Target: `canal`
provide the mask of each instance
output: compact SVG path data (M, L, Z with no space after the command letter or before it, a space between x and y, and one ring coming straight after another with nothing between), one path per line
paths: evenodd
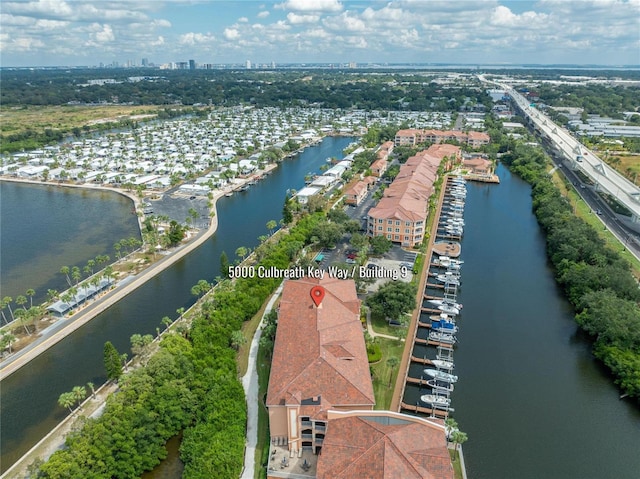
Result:
M629 401L618 399L619 393L604 369L592 356L590 343L577 328L570 308L556 284L546 259L544 238L532 212L529 186L500 165L497 172L502 180L500 185L467 184L464 236L462 242L462 282L457 298L464 306L458 325L454 373L460 377L451 396L455 411L452 415L469 438L464 447L465 461L470 479L522 478L637 478L640 470L640 410ZM407 384L404 400L411 405L426 391ZM409 375L419 375L422 368L412 364Z
M0 414L2 418L2 427L0 431L1 469L5 470L59 422L67 412L56 403L61 393L88 382L98 385L105 381L103 362L103 348L105 341L111 341L119 351L130 351L129 337L134 333L154 334L164 316L177 317L176 309L190 307L196 301L190 290L201 278L211 282L220 274L220 255L224 250L232 261L237 248L243 246L252 248L258 244L258 236L268 233L266 226L267 221L281 218L284 199L288 188L302 189L307 172L317 173L328 157L342 157L342 150L355 139L351 137L327 137L319 144L309 148L293 158L284 160L273 173L244 192L221 198L217 205L219 224L217 233L199 248L154 278L125 298L3 381L0 390ZM3 257L11 252L3 251Z

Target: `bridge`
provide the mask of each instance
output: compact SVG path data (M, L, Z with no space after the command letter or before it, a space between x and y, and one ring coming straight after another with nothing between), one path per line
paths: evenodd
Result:
M570 134L567 130L553 122L550 118L530 104L528 100L508 85L486 79L480 74L479 79L483 82L490 83L504 90L512 100L514 106L534 130L538 134L551 145L558 157L568 163L571 168L582 173L594 183L596 191L605 192L615 199L632 213L630 228L638 230L640 226L640 188L612 168Z

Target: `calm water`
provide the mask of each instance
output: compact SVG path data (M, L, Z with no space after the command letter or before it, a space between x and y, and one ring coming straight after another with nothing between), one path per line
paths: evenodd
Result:
M462 288L458 298L464 305L455 357L455 373L460 377L451 396L455 419L470 438L463 448L470 479L540 479L639 478L640 467L640 411L629 402L618 400L619 392L590 353L590 343L578 332L569 306L558 289L546 261L544 240L532 212L529 186L500 166L501 185L469 184L465 213L465 233L462 244ZM404 400L413 404L420 393L416 387L408 387ZM411 374L419 376L418 368L412 367Z
M90 381L100 385L105 379L102 355L104 342L109 340L122 352L129 351L129 337L135 333L154 333L163 316L177 317L176 309L190 306L195 300L189 289L201 279L212 281L220 274L220 254L225 250L231 260L238 246L255 247L259 236L267 233L266 222L272 219L280 220L287 188L301 189L304 185L304 176L309 172L318 172L328 156L342 157L342 150L354 139L346 137L325 138L321 144L307 149L296 158L285 160L273 173L247 191L222 198L218 203L219 230L213 237L199 248L96 318L3 381L0 390L2 426L0 431L1 467L4 471L63 418L67 413L57 405L57 399L61 393ZM59 221L63 221L66 215L61 215ZM11 253L3 250L3 255Z
M140 238L137 215L132 214L133 205L131 200L117 193L108 191L92 191L83 189L7 182L0 182L0 252L1 256L0 279L3 297L23 295L29 289L35 289L34 302L44 302L48 288L63 291L68 287L65 277L59 272L62 266L78 266L82 269L88 260L107 253L114 260L113 244L122 239L133 237Z

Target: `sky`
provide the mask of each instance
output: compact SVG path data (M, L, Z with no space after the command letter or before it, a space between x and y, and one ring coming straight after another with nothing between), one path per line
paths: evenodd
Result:
M0 67L52 66L94 66L111 63L140 65L143 58L156 65L193 59L198 64L246 64L248 59L254 66L289 63L394 63L515 64L640 65L640 0L383 0L281 0L269 1L235 0L3 0L0 4Z

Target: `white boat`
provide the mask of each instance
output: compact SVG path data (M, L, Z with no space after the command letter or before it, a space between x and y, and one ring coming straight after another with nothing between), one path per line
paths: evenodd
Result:
M451 334L433 330L429 332L428 339L432 341L440 342L445 343L452 344L456 342L456 337Z
M450 305L446 304L442 304L437 306L437 308L447 314L454 315L456 315L460 314L460 309Z
M437 306L442 306L444 305L453 307L457 309L462 309L462 304L458 303L457 304L454 300L447 298L443 298L439 299L427 299L428 302ZM439 315L441 316L437 319L446 319L446 314L444 315Z
M433 390L437 392L440 391L444 392L446 394L451 392L455 389L452 383L444 381L440 381L436 379L431 379L427 381L427 385L433 388Z
M440 381L446 381L444 382L454 383L458 381L458 376L435 369L424 369L424 373L429 376Z
M460 282L459 278L451 274L445 274L447 273L443 274L435 275L435 279L440 282L445 284L459 286Z
M432 360L433 365L440 369L444 369L451 370L455 367L453 361L444 360L438 359L434 359L436 360Z
M420 400L425 403L432 405L432 406L447 407L449 406L451 402L450 398L442 395L434 394L425 394L420 397Z
M447 218L446 220L445 218L445 223L450 224L456 226L464 226L465 224L464 220L460 218Z
M453 259L453 258L446 256L440 256L439 255L438 260L441 265L446 267L447 266L451 264L460 265L464 263L464 261L462 260Z

